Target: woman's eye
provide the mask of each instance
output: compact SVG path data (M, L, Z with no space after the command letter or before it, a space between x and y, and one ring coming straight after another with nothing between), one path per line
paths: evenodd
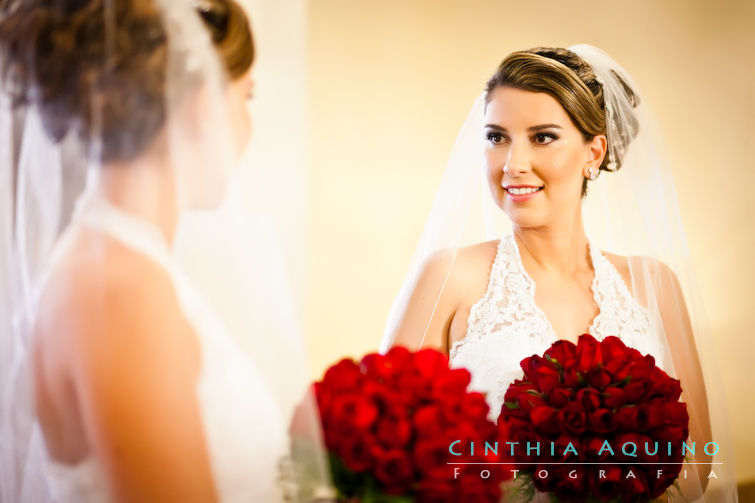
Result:
M486 132L486 137L487 141L491 143L493 145L497 145L503 142L504 138L502 134L497 132L488 132L487 134Z
M539 145L546 145L557 139L557 136L551 133L537 133L534 137L534 142Z

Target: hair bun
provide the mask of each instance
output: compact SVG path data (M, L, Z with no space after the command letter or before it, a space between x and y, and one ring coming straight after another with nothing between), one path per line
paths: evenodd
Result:
M31 105L38 109L45 129L54 141L58 141L74 130L88 145L96 139L103 162L127 159L142 151L162 127L165 117L165 80L167 57L167 38L159 12L150 0L7 0L0 11L0 78L5 91L9 93L15 106ZM104 20L111 16L114 21L111 34Z

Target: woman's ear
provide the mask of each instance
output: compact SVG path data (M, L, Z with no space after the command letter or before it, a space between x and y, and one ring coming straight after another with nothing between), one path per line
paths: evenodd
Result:
M589 178L591 169L597 172L602 164L607 151L607 140L605 135L595 135L592 140L587 143L588 154L587 161L583 169L583 175L585 178Z

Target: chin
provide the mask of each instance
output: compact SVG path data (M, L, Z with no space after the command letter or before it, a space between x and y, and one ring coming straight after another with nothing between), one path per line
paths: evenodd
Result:
M534 228L543 226L545 220L540 214L539 216L535 210L519 208L514 210L508 209L504 209L504 211L513 225L519 228Z

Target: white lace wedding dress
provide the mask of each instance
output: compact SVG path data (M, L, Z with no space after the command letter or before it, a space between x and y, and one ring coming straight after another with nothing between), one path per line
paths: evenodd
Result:
M472 377L470 388L485 393L490 409L490 418L495 421L499 414L506 391L512 382L524 376L519 361L535 354L541 355L558 338L543 311L535 304L535 284L523 267L517 244L512 234L506 234L500 241L490 274L487 290L483 296L471 309L466 336L452 345L449 356L452 367L469 369ZM591 287L599 312L593 321L588 332L600 340L610 335L618 336L626 345L655 357L657 365L665 370L664 346L654 334L663 332L652 328L657 321L633 298L620 274L605 256L588 243L594 274Z
M182 311L197 335L201 349L201 369L196 388L217 494L221 502L276 502L282 499L278 485L278 461L284 454L286 443L284 426L274 400L251 361L243 354L228 334L223 325L176 263L162 234L157 228L114 207L101 197L89 196L79 202L73 225L84 225L106 234L151 259L168 273L173 283ZM74 466L47 461L53 493L58 503L109 502L107 483L96 459L92 456Z

